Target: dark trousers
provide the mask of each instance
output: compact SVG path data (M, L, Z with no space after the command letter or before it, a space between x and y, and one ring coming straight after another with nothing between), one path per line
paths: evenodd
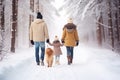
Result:
M67 56L70 56L73 60L73 53L74 47L66 46L67 52Z

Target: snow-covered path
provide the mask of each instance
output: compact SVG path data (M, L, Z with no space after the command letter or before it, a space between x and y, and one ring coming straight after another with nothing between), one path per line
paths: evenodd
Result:
M75 47L74 61L72 65L67 65L67 63L65 47L62 47L63 53L63 54L61 57L61 65L54 65L53 63L53 67L49 68L48 69L46 65L44 66L38 66L35 64L34 55L34 50L35 49L31 48L24 50L23 48L21 52L21 49L17 51L18 52L12 55L8 55L1 63L0 61L0 80L120 80L120 56L117 54L111 51L104 49L100 49L87 47L83 45L79 45L81 46Z

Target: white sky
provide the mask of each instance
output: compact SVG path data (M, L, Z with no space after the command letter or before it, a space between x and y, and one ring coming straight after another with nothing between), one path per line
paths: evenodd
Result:
M56 9L60 16L55 16L54 19L54 23L55 29L54 27L55 31L52 30L51 33L50 37L51 36L50 40L51 38L51 42L53 40L55 35L56 35L60 38L58 39L61 39L62 34L61 36L63 28L66 23L67 23L68 15L66 15L66 11L64 9L60 10L59 11L60 6L61 8L64 3L64 0L54 0L56 1L50 3L56 8Z
M64 1L65 0L56 0L53 2L51 2L52 5L57 9L58 9L63 5Z

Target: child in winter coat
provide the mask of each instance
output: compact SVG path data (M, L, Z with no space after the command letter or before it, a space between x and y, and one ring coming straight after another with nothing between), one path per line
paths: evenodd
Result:
M60 56L62 53L60 46L63 46L63 44L61 44L57 36L55 36L55 38L53 42L54 43L49 43L52 47L53 45L53 49L55 57L55 64L59 64L58 65L60 64L59 59L60 61Z

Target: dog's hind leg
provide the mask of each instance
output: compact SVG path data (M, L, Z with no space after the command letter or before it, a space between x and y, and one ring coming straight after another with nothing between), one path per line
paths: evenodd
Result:
M52 67L53 61L54 60L51 60L49 66Z

